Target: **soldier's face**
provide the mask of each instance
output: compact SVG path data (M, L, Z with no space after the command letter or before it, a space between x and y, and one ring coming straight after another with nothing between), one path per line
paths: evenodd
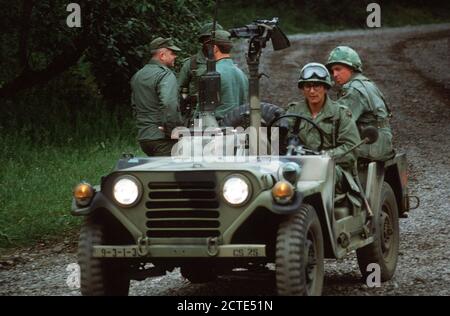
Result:
M169 67L174 67L175 61L175 60L177 56L172 50L165 48L161 50L161 52L160 59L163 64Z
M317 106L322 105L323 105L325 101L325 97L327 90L324 85L320 83L310 82L309 83L305 83L302 88L302 90L306 100L308 101L308 104Z
M341 64L334 64L336 65L332 65L331 70L334 80L337 84L342 85L348 82L352 76L353 72L351 68Z

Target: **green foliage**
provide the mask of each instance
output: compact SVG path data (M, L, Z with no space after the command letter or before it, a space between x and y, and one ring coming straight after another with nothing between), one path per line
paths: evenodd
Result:
M84 54L96 81L97 86L106 100L115 107L121 106L129 100L129 80L136 70L150 59L148 44L156 36L173 36L186 53L193 50L196 43L195 32L208 16L211 0L140 0L116 1L100 0L96 1L84 0L77 1L81 8L81 28L71 28L66 25L66 19L69 14L66 10L67 1L59 0L47 0L35 1L23 0L14 2L1 0L0 20L7 22L2 24L0 72L0 94L11 96L22 90L32 87L37 83L45 83L49 79L56 77L78 62ZM174 21L184 21L175 25ZM1 90L6 87L11 91Z
M98 80L100 89L107 100L120 105L128 102L130 93L129 86L129 81L132 75L150 59L149 43L154 38L159 36L166 37L173 37L178 45L185 50L180 56L188 56L188 52L192 52L197 48L196 31L207 16L207 6L211 1L188 0L180 1L167 0L149 1L134 0L132 1L119 1L111 2L107 10L108 14L104 18L93 43L90 47L87 56L92 65L93 72ZM174 21L184 21L175 25Z

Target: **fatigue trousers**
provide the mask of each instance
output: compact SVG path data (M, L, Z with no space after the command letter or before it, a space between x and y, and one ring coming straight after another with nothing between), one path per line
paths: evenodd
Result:
M149 156L171 156L171 152L172 148L177 142L177 140L167 139L161 139L157 140L147 140L139 141L139 143L143 151Z

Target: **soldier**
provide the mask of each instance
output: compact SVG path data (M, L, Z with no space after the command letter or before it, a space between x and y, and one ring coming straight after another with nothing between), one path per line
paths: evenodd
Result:
M213 23L210 22L203 25L200 29L198 37L198 40L202 45L200 50L195 54L185 60L180 71L178 78L179 86L182 94L187 94L186 98L182 100L183 104L181 109L187 123L192 117L192 111L195 110L198 103L198 81L201 75L206 74L206 63L207 49L206 42L210 39L213 28ZM222 26L216 22L216 30L223 30Z
M372 126L378 128L379 134L378 140L374 143L370 145L366 144L357 149L358 156L371 160L385 161L391 158L395 155L392 144L392 133L389 121L391 113L386 103L383 95L376 85L369 79L362 74L362 63L360 58L356 51L349 47L345 46L339 46L331 51L326 65L332 74L335 82L342 87L338 94L338 103L345 105L352 111L353 117L360 131L365 127Z
M336 176L336 186L339 192L343 194L342 181L344 176L343 171L348 171L347 178L350 181L352 169L356 160L354 152L343 155L346 152L360 141L359 134L355 123L352 119L352 112L346 107L336 103L327 96L327 92L331 85L331 80L329 72L324 65L317 63L309 63L301 69L298 86L305 98L302 102L294 102L289 104L288 113L295 114L299 114L312 120L320 127L323 132L324 140L323 149L327 151L333 157L337 157ZM301 122L299 136L303 145L313 148L317 148L320 144L320 136L313 126L305 121Z
M138 131L138 140L143 151L149 156L170 156L172 146L177 142L169 137L173 128L182 124L179 109L178 86L176 78L174 74L169 67L173 67L176 57L176 52L181 51L173 42L171 38L163 38L159 37L152 41L150 45L152 56L150 62L137 72L131 80L132 96L132 106L136 118Z
M231 52L233 46L229 32L222 30L216 31L214 42L213 44L214 58L216 62L216 70L220 75L221 80L220 99L221 105L216 108L215 112L215 116L219 123L223 116L234 108L247 102L248 102L248 92L249 86L248 79L244 72L233 63L230 52Z

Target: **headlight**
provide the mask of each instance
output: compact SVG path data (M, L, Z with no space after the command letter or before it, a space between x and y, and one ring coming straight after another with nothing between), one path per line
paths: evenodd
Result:
M276 183L272 189L272 195L275 201L280 204L285 204L289 203L292 199L295 193L294 186L293 188L292 184L287 181L282 180Z
M90 184L86 183L80 183L74 188L73 192L73 196L78 206L85 206L89 205L95 193L94 189Z
M113 195L118 204L122 206L131 206L135 204L139 200L142 191L140 182L135 178L131 176L126 176L118 179L115 183L113 187Z
M223 196L227 202L233 205L240 205L246 202L250 194L250 187L248 182L243 177L239 176L230 176L225 182L223 186Z

